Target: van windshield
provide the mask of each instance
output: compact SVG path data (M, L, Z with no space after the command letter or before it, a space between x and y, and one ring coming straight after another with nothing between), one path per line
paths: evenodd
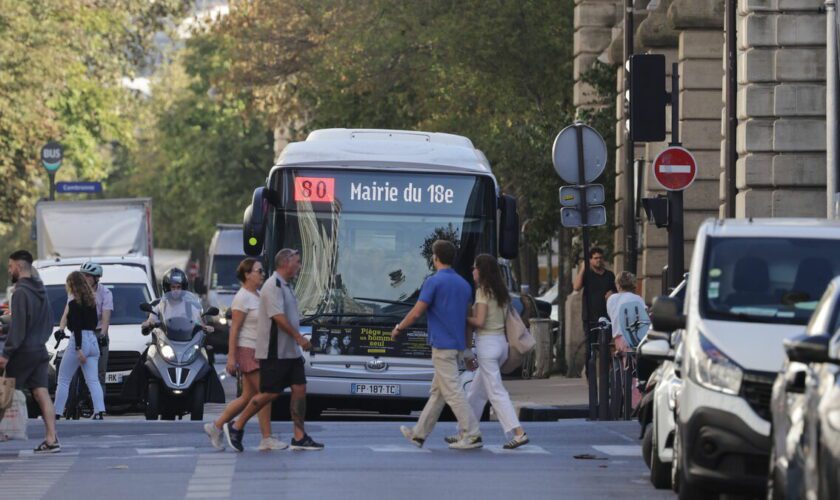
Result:
M240 286L236 273L238 266L245 256L237 255L215 255L213 258L210 286L211 289L224 289L234 291L238 290Z
M840 241L823 239L775 238L709 238L700 292L701 313L705 318L714 319L806 325L830 281L840 269Z

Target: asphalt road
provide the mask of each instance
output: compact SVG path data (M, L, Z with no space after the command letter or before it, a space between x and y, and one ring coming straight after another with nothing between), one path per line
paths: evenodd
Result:
M497 422L482 422L485 444L482 450L462 451L449 450L441 438L454 430L454 423L440 423L423 449L414 448L401 436L397 422L314 422L307 427L310 434L327 445L325 451L256 452L259 436L254 421L246 430L245 453L217 452L210 445L199 423L185 421L161 422L111 418L103 422L83 421L58 422L63 451L57 455L33 456L30 450L39 442L44 430L38 420L29 422L30 440L0 443L0 499L179 499L220 498L252 499L267 498L340 498L344 499L413 498L495 498L518 499L547 498L668 498L670 493L655 491L649 484L636 437L639 425L633 422L596 423L579 420L533 423L526 425L532 444L515 451L501 450L503 436ZM282 439L289 440L290 423L276 422L273 429Z

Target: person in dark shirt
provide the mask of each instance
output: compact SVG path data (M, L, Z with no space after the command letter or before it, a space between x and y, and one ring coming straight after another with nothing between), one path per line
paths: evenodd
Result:
M98 342L95 331L98 321L94 292L81 272L75 271L68 276L66 283L68 295L71 299L67 307L67 326L72 334L59 367L58 379L55 400L56 415L62 415L67 399L71 380L80 366L94 405L93 420L102 420L105 412L104 395L98 376L98 360L100 353Z
M608 316L606 304L608 296L617 292L615 285L615 275L605 267L604 250L598 247L592 247L589 252L589 265L587 266L582 262L578 273L573 282L573 289L580 292L585 286L584 297L586 301L583 311L583 317L588 330L596 325L599 318Z

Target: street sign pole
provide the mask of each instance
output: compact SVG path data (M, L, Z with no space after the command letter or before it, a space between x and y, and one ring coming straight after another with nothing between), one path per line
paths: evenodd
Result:
M585 193L585 187L578 198L582 227L583 265L584 266L582 296L582 306L584 329L584 338L587 345L587 353L591 346L588 319L588 295L589 291L586 281L588 261L589 243L587 205ZM594 420L601 415L595 415L595 407L600 408L596 391L595 376L595 371L590 362L591 356L587 356L587 373L589 389L589 412L590 420ZM580 123L575 123L578 165L578 178L580 183L585 182L585 174L583 135L583 130Z
M48 172L49 184L49 201L54 201L55 199L55 171L50 171Z
M683 203L683 190L669 190L668 194L669 212L670 221L668 227L668 260L667 283L669 289L675 288L681 280L684 273L684 226ZM671 81L671 141L670 146L681 146L679 127L679 82L678 63L673 63Z

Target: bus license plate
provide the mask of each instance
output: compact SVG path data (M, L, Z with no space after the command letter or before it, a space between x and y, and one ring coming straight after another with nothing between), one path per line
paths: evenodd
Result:
M108 372L106 375L106 384L122 383L124 377L128 376L132 371L122 371L120 372Z
M400 395L400 385L394 384L373 384L351 383L351 394L375 395L398 396Z

